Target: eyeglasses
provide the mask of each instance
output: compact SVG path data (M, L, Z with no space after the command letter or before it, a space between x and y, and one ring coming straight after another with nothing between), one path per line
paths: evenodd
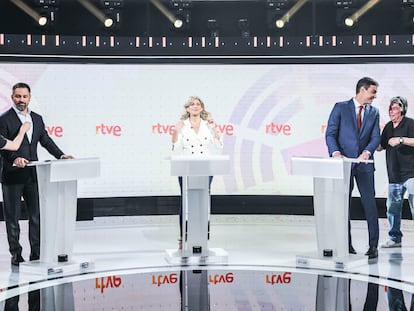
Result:
M401 111L401 107L397 104L392 106L389 108L389 111Z

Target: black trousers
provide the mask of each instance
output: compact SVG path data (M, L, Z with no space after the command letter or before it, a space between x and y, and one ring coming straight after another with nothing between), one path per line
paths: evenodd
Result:
M40 253L40 215L38 189L37 181L30 177L24 184L10 184L4 183L2 184L3 198L3 210L9 246L9 250L12 255L17 254L21 254L22 250L22 246L19 242L20 232L19 220L21 215L21 198L23 197L28 213L29 233L29 239L31 250L30 257L33 258L39 257Z

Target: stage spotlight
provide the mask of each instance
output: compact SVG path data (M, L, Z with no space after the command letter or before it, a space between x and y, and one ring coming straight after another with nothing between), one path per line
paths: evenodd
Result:
M308 0L299 0L295 2L293 6L291 6L292 2L287 0L282 1L276 0L267 0L267 8L269 8L268 13L268 24L269 28L275 29L282 29L289 23L291 19L302 7Z
M35 10L22 1L20 0L10 0L10 1L33 19L38 25L43 27L49 23L50 17L46 14L41 14L39 13ZM52 16L54 17L54 12Z
M106 17L104 24L105 28L110 28L121 23L121 13L119 9L123 7L124 5L124 1L122 0L101 0L101 6L104 10L104 13Z
M112 18L106 17L104 22L104 26L107 28L108 28L112 27L114 23Z
M381 0L369 0L367 3L360 8L355 11L351 14L346 16L340 21L342 25L346 25L345 26L350 28L355 26L355 25L364 14L375 6ZM340 3L345 3L348 1L337 1ZM352 0L351 3L352 5Z
M301 9L302 7L308 0L298 0L281 18L276 20L275 25L279 29L284 27L297 12L297 11Z
M120 15L119 11L118 11L113 8L122 6L123 1L111 1L107 0L100 3L104 7L104 11L94 5L91 1L87 0L77 0L81 4L105 26L103 27L110 28L116 24L120 22Z
M48 21L47 17L43 16L41 16L38 21L38 23L40 26L44 26L46 25Z
M191 17L190 12L186 9L191 7L191 1L171 1L170 4L175 11L174 13L165 6L158 0L150 0L153 5L168 19L173 26L175 30L182 30L186 28L184 27L189 25L191 21Z
M48 26L52 26L54 25L56 20L56 16L57 8L52 5L44 5L40 7L39 12L40 16L41 16L38 21L38 24L43 27Z
M174 29L178 31L179 30L181 31L185 29L188 29L191 23L191 15L189 10L185 10L180 8L173 13L175 21L174 19L173 25Z
M336 20L338 27L343 28L350 28L345 23L346 18L350 16L355 12L356 12L358 8L357 1L336 1Z

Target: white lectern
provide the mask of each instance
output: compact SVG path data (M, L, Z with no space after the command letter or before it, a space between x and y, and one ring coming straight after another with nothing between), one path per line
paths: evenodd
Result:
M72 259L73 251L73 245L76 223L77 201L77 179L96 177L100 175L100 162L98 158L85 158L83 159L67 159L31 162L29 165L36 166L39 192L40 216L40 259L36 261L25 262L20 264L20 271L45 274L53 274L80 269L88 268L91 262L87 261L76 262Z
M322 264L324 268L331 263L334 268L343 268L359 259L367 260L367 256L350 255L348 248L348 230L349 196L350 178L352 163L360 163L358 159L342 158L295 157L291 158L291 171L292 175L312 176L314 189L314 208L317 242L317 253L309 257L297 255L297 264L304 266ZM323 262L312 260L312 257L323 261ZM367 163L372 163L372 161L367 161Z
M209 230L210 202L209 176L222 175L228 174L229 170L229 157L225 155L197 156L179 155L171 157L171 176L183 176L182 192L182 250L167 250L170 259L179 257L181 259L195 257L198 259L205 260L221 257L227 257L227 255L222 249L208 249L207 245Z

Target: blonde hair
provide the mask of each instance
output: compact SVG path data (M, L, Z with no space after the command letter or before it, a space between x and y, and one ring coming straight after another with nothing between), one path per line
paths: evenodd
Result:
M195 100L198 100L200 102L202 109L201 113L200 114L201 119L206 120L209 118L210 114L210 113L205 110L205 106L204 103L199 97L195 96L190 96L184 105L184 112L181 117L180 119L183 120L189 119L190 115L187 109Z

